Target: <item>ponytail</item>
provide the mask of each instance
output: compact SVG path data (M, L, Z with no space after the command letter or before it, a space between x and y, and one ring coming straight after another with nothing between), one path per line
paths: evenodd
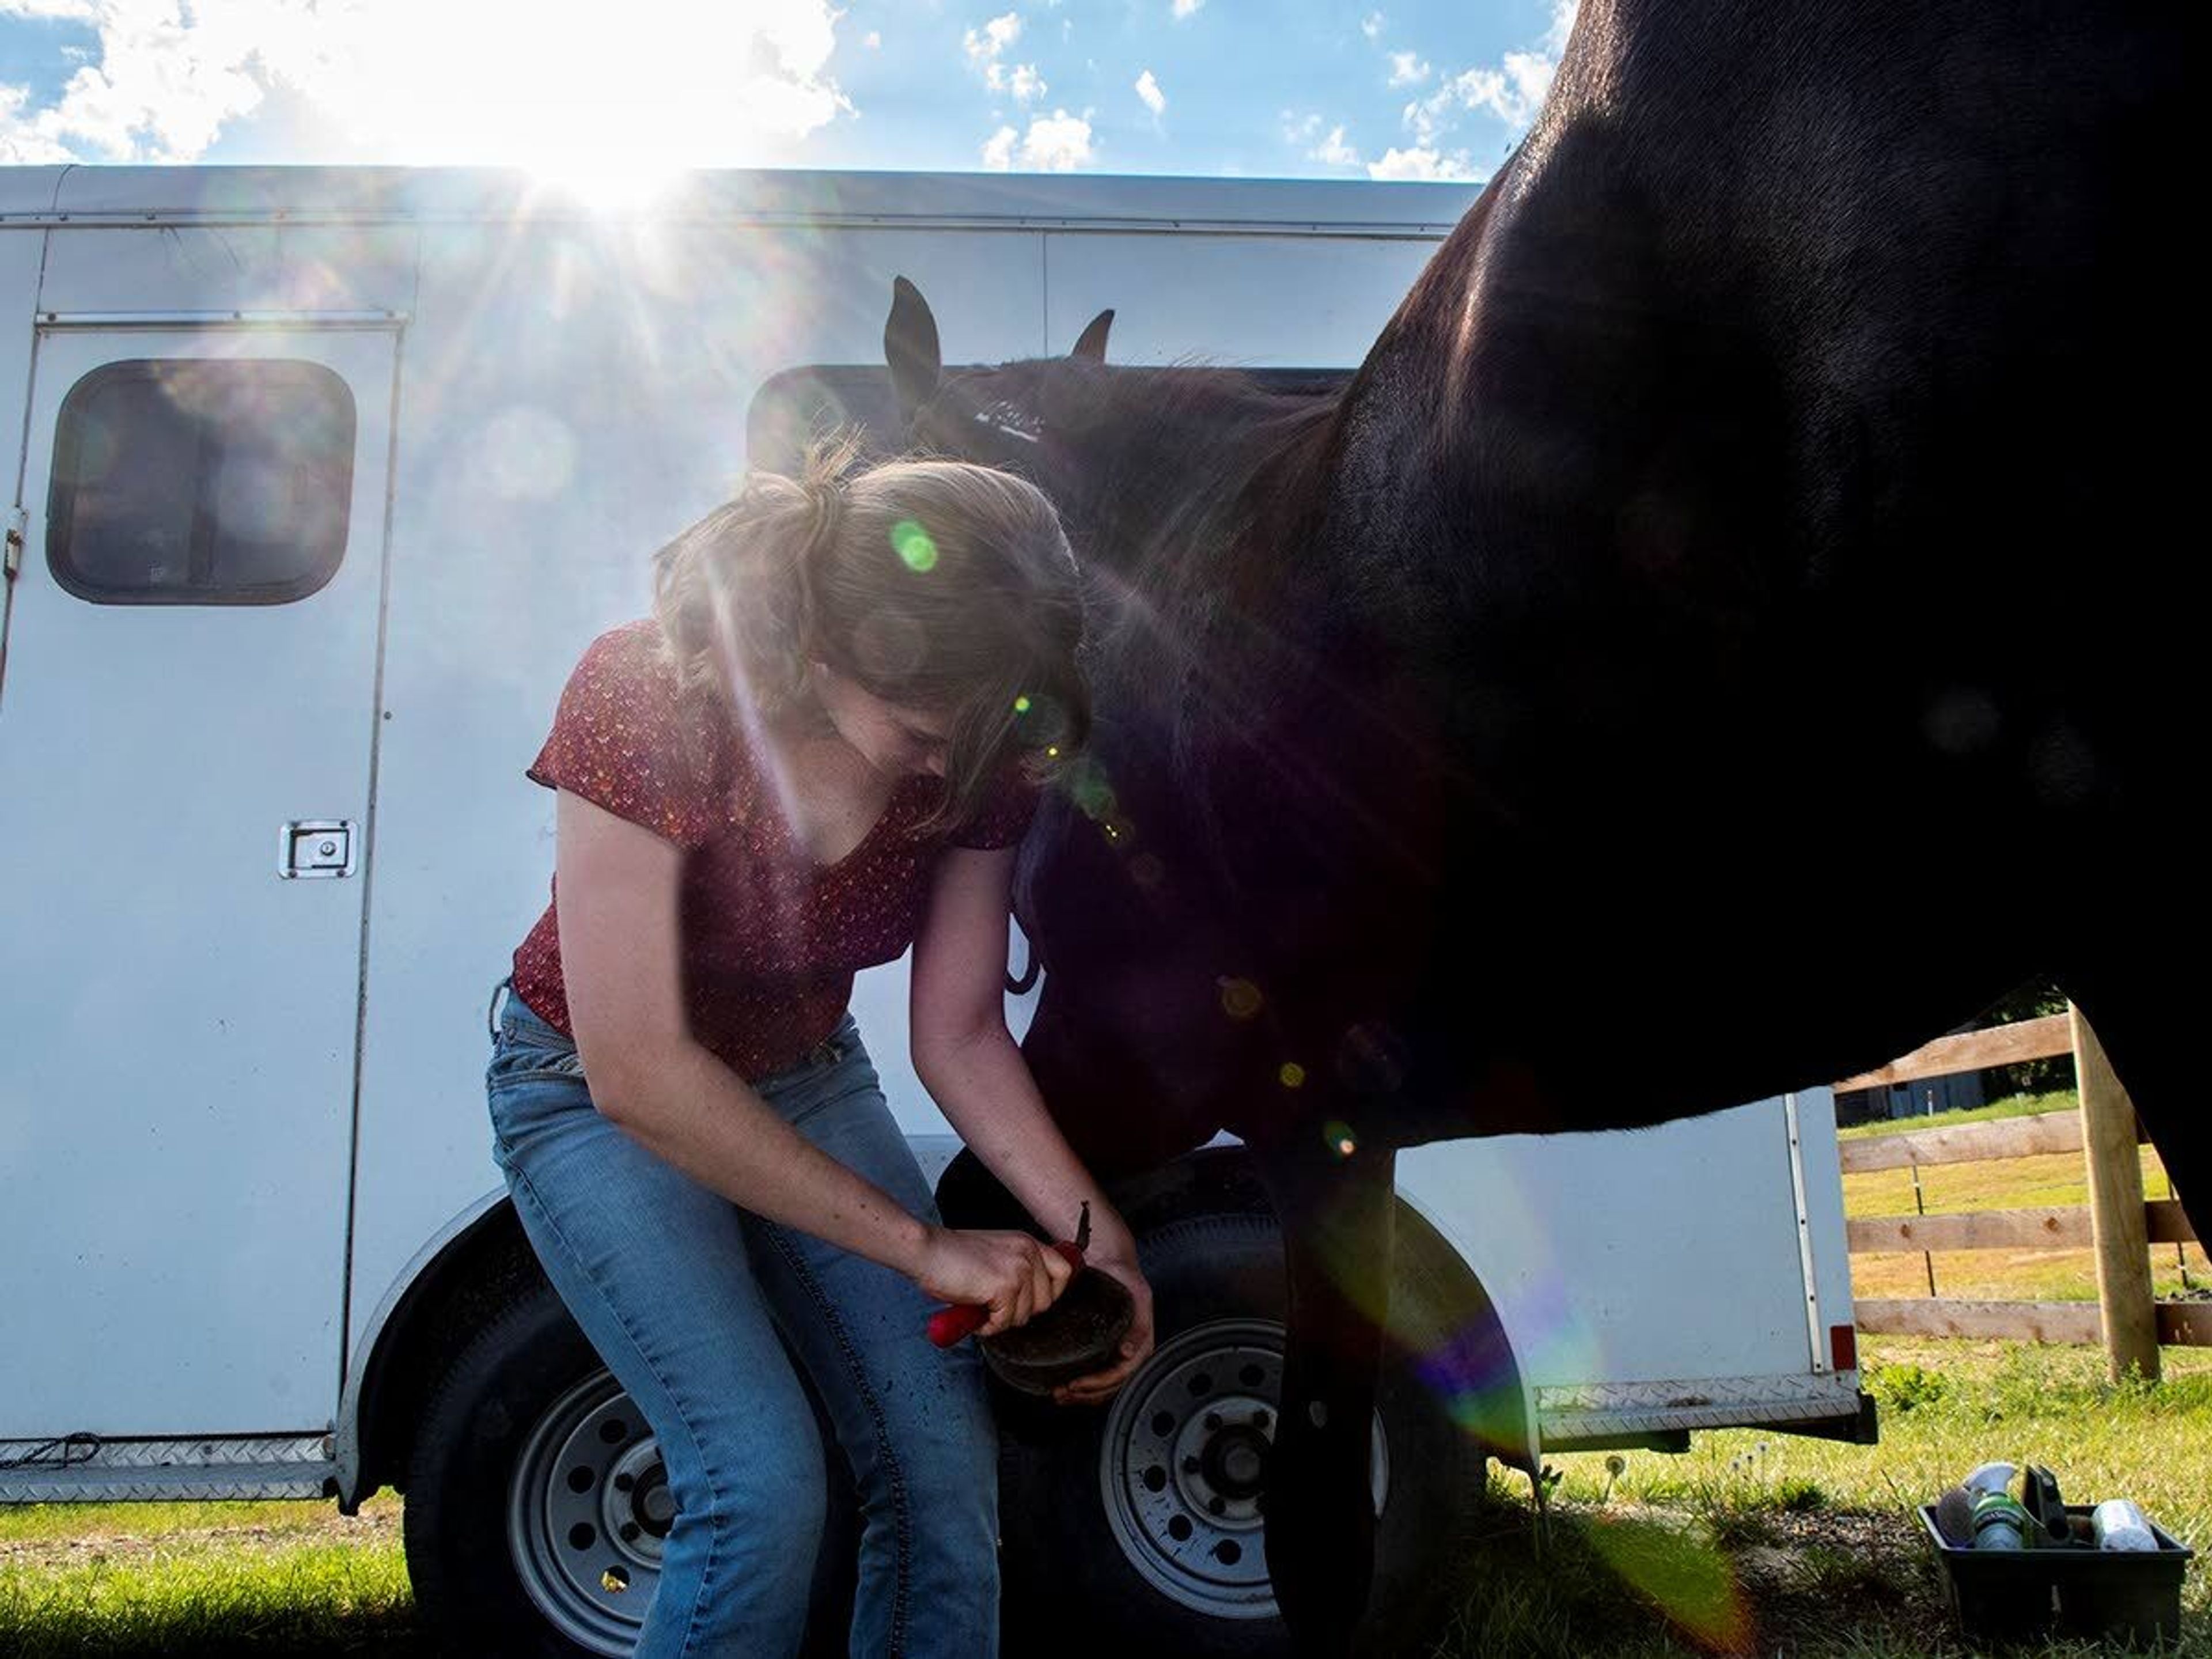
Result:
M809 659L820 653L818 574L832 556L846 519L849 482L862 453L859 435L849 431L829 434L810 445L798 477L768 472L750 473L737 497L678 536L654 555L653 607L666 650L686 693L702 696L740 689L762 712L777 713L796 703L805 685Z

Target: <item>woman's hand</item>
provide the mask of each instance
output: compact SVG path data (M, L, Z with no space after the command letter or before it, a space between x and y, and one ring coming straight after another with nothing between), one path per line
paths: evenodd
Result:
M975 1334L984 1337L1022 1325L1052 1304L1073 1275L1073 1269L1059 1252L1048 1249L1024 1232L932 1228L913 1279L925 1292L949 1304L970 1304L988 1308L989 1317Z
M1154 1346L1152 1296L1138 1261L1133 1240L1116 1219L1109 1227L1095 1227L1092 1244L1085 1255L1087 1265L1119 1280L1130 1292L1135 1308L1132 1323L1121 1345L1117 1363L1104 1370L1074 1380L1054 1390L1053 1399L1060 1405L1093 1405L1109 1399L1151 1353Z

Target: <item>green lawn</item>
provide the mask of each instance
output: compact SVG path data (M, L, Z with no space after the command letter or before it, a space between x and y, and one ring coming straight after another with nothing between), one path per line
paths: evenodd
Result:
M398 1542L399 1499L387 1492L349 1521L326 1501L0 1508L0 1654L38 1659L76 1656L228 1655L231 1653L428 1656L434 1651L415 1630L412 1601Z
M1986 1458L2048 1463L2074 1501L2130 1495L2174 1534L2212 1542L2212 1350L2166 1350L2161 1386L2109 1386L2099 1350L1863 1337L1868 1386L1881 1403L1883 1444L1869 1449L1744 1431L1699 1436L1686 1455L1625 1453L1614 1474L1603 1454L1559 1455L1548 1523L1536 1524L1525 1480L1501 1477L1484 1535L1468 1540L1463 1610L1437 1659L1571 1659L1718 1652L1860 1659L1964 1654L1910 1511ZM0 1509L0 1656L119 1656L322 1653L427 1657L433 1649L416 1631L398 1537L399 1499L386 1492L348 1520L326 1504L166 1504ZM1921 1198L1929 1212L2082 1203L2086 1196L2078 1153L1923 1170ZM1939 1253L1937 1290L1945 1296L2053 1299L2094 1296L2087 1251ZM1912 1212L1911 1173L1896 1170L1845 1177L1846 1209L1855 1215ZM1925 1294L1922 1256L1855 1256L1854 1285L1865 1296ZM2182 1652L2212 1658L2212 1595L2192 1569ZM1943 1124L2069 1106L2069 1095L2008 1102L1938 1120ZM2172 1246L2152 1252L2163 1295L2180 1291L2183 1269ZM2196 1285L2212 1284L2203 1252L2191 1246L2185 1269ZM2031 1659L2104 1653L2099 1646L2026 1649ZM2146 1148L2146 1191L2166 1196L2164 1174Z
M1701 1436L1686 1456L1629 1452L1610 1478L1604 1454L1560 1455L1550 1522L1540 1541L1523 1479L1500 1477L1485 1535L1468 1540L1462 1613L1437 1659L1633 1659L1711 1652L1858 1659L1973 1652L1956 1638L1909 1510L1991 1456L2050 1464L2074 1500L2130 1495L2173 1534L2212 1540L2212 1352L2169 1351L2167 1381L2155 1388L2107 1385L2095 1350L1865 1338L1868 1385L1883 1402L1883 1444L1864 1449L1743 1431ZM321 1503L0 1510L0 1652L28 1659L119 1656L317 1653L427 1659L432 1650L414 1631L398 1534L398 1500L386 1492L349 1521ZM2212 1657L2212 1602L2202 1572L2191 1571L2183 1653ZM2025 1650L2030 1659L2118 1653L2116 1647L2057 1644Z
M1920 1202L1929 1214L2005 1208L2074 1206L2087 1204L2086 1171L2081 1153L2066 1152L2019 1158L1930 1166L1919 1171ZM1936 1252L1933 1263L1936 1295L1960 1299L2095 1301L2094 1258L2089 1249ZM1920 1252L1855 1255L1852 1265L1855 1293L1869 1298L1924 1297L1929 1293L1929 1262ZM2069 1092L2009 1098L1978 1109L1844 1128L1838 1137L1849 1139L2075 1108L2076 1097ZM1854 1217L1915 1213L1913 1170L1895 1169L1844 1175L1843 1181L1846 1212ZM2161 1297L2181 1297L2212 1285L2212 1265L2202 1246L2160 1245L2150 1251L2154 1290ZM2141 1148L2146 1198L2172 1197L2172 1187L2154 1149Z
M1977 1108L1891 1120L1880 1120L1839 1128L1837 1134L1841 1140L1868 1139L1923 1128L1954 1126L2078 1108L2078 1097L2073 1091L2069 1090L2040 1094L2010 1096Z
M1504 1551L1485 1573L1455 1659L1491 1655L1677 1654L1706 1650L1857 1658L1974 1651L1957 1637L1911 1512L1980 1462L1994 1458L2051 1466L2073 1503L2127 1495L2185 1541L2212 1539L2212 1351L2167 1350L2166 1382L2155 1387L2106 1383L2101 1352L2091 1349L1867 1337L1861 1340L1869 1386L1881 1404L1882 1444L1866 1449L1745 1431L1698 1436L1686 1455L1626 1453L1609 1492L1604 1455L1557 1456L1563 1542L1540 1573L1523 1571L1526 1544ZM2193 1567L2184 1589L2183 1653L2212 1656L2212 1591ZM2123 1651L2118 1645L2051 1644L2014 1652L2080 1655Z

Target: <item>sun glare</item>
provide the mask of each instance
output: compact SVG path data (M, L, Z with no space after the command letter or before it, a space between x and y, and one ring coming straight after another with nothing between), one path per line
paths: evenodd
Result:
M555 190L592 205L621 210L653 200L688 169L760 166L788 158L799 141L850 106L828 73L836 19L825 0L631 0L603 29L556 27L537 9L510 3L456 4L451 0L380 0L330 16L312 70L303 73L324 108L367 153L406 164L517 167ZM435 39L440 49L423 52L420 42Z

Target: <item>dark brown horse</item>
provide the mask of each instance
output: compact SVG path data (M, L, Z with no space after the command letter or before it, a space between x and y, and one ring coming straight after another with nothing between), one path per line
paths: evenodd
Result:
M1280 1605L1303 1650L1340 1651L1365 1597L1367 1449L1394 1147L1443 1135L1633 1127L1850 1073L1954 1026L2029 975L2053 975L2093 1018L2205 1231L2208 1136L2185 1099L2205 885L2182 781L2207 713L2182 424L2163 392L2187 295L2167 238L2185 149L2180 13L2155 5L1810 0L1742 11L1707 0L1587 0L1547 107L1339 395L1277 396L1234 374L1106 368L1103 319L1073 358L945 374L927 305L902 283L885 340L915 443L1027 471L1060 501L1093 585L1097 730L1086 773L1048 805L1023 855L1016 901L1048 977L1026 1051L1048 1101L1085 1152L1109 1170L1159 1159L1229 1126L1255 1146L1290 1241L1290 1359L1267 1535Z

